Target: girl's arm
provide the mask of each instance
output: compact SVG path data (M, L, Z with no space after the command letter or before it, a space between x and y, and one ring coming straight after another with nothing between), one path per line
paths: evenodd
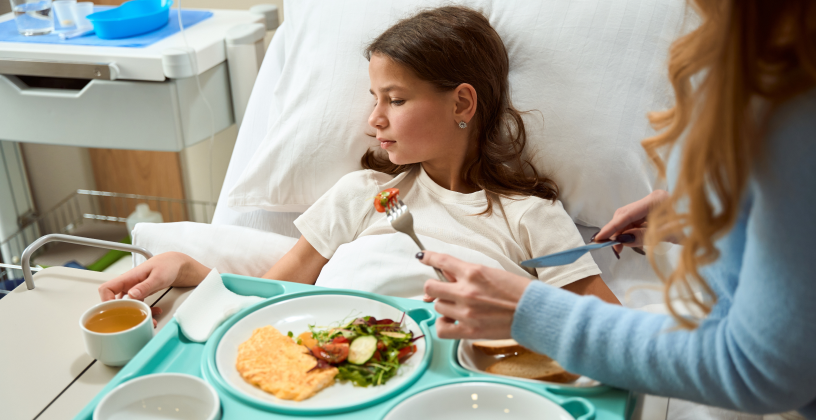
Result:
M593 275L574 282L562 287L564 289L579 295L593 295L605 302L620 305L620 302L602 279L600 275Z
M329 260L324 258L302 235L298 241L291 250L284 255L268 272L264 274L263 278L308 284L315 284L316 281L323 267Z

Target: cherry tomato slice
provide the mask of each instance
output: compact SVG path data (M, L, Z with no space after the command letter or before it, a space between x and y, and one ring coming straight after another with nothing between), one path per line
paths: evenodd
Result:
M314 356L327 362L333 364L341 363L347 359L349 351L349 343L328 343L321 346L315 346L310 349Z
M349 343L349 341L345 336L341 335L336 337L332 340L332 343L336 343L340 344L345 343Z
M412 345L404 347L400 350L397 357L400 363L403 363L415 353L417 349L416 345Z
M385 212L389 201L395 197L399 194L399 190L395 188L389 188L382 191L375 196L374 201L374 207L377 212Z

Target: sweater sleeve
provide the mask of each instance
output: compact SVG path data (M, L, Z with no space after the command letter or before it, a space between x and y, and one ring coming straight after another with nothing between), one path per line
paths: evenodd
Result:
M707 280L733 290L733 296L721 298L711 315L694 331L678 330L670 316L646 313L604 303L594 297L582 297L536 282L531 283L521 299L513 322L512 335L521 344L553 357L567 369L615 386L749 412L765 413L799 409L816 399L816 359L812 356L816 341L816 289L812 281L816 270L814 209L816 205L816 124L816 95L810 94L796 99L779 110L770 124L762 156L753 173L750 210L744 213L743 233L733 232L726 237L744 243L739 256L729 259L736 264L733 270L705 270ZM715 278L733 272L735 278Z

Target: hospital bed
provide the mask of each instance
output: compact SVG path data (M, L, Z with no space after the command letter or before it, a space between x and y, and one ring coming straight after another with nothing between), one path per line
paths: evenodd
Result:
M243 173L267 140L270 129L281 115L282 105L271 98L279 87L280 76L285 73L287 59L293 55L292 48L299 48L298 38L291 39L285 22L277 31L266 53L251 94L211 225L184 223L163 226L144 224L134 229L134 244L156 254L169 251L181 251L222 271L259 277L293 244L299 233L292 222L299 216L299 211L236 210L228 205L230 193L243 178ZM568 2L551 2L566 23L563 27L584 34L608 30L611 20L620 19L622 23L616 31L632 30L628 42L584 47L612 49L612 55L642 55L644 60L656 61L652 56L664 54L667 44L680 33L689 22L681 16L685 10L675 2L658 0L642 3L620 0L599 5L599 10L589 13L577 6L573 10ZM631 252L624 252L618 262L610 252L593 254L594 259L601 269L603 278L627 306L645 309L660 303L660 293L624 293L634 285L657 285L658 280L647 260ZM637 411L643 419L661 419L666 417L667 399L641 397ZM644 26L632 25L630 29L617 13L633 18L650 20L645 26L653 25L649 34L659 36L659 42L637 31ZM563 56L568 58L583 47L560 45L551 52L553 57ZM637 142L641 139L621 129L612 136L617 141ZM598 228L578 224L579 230L586 241ZM588 87L576 84L567 87L576 95ZM656 87L664 97L670 97L667 85L663 83ZM646 106L636 111L642 116L652 104L629 104L633 107ZM604 203L609 218L617 203ZM616 73L614 60L610 59L608 73ZM143 257L134 254L134 265L144 261ZM492 3L473 0L476 6ZM660 187L654 180L647 188ZM435 4L432 0L412 3ZM601 126L604 122L602 118L594 121ZM601 78L608 69L601 69ZM517 48L511 42L508 49ZM665 61L655 59L661 66ZM671 251L663 259L670 259ZM670 101L664 100L663 105L669 105ZM611 115L620 110L609 110ZM596 92L600 98L605 92ZM640 50L632 50L639 45Z

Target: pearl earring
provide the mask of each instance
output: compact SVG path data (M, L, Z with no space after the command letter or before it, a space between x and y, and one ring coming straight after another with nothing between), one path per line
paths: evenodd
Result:
M458 124L459 128L463 129L467 127L467 123L463 121L462 121Z

